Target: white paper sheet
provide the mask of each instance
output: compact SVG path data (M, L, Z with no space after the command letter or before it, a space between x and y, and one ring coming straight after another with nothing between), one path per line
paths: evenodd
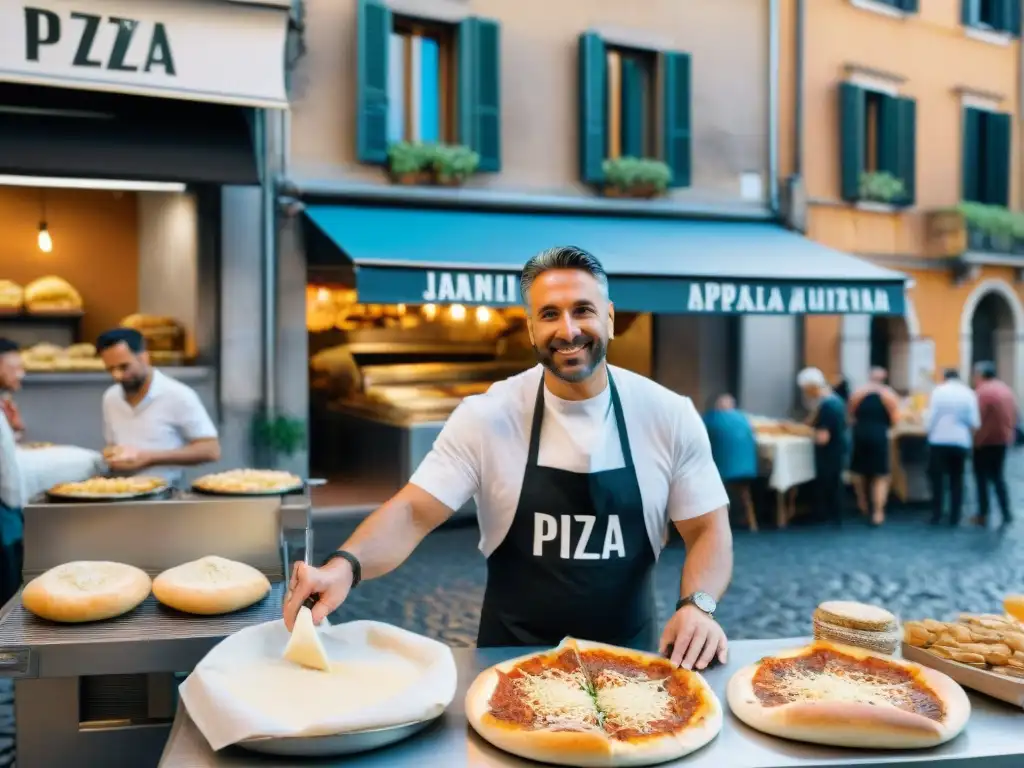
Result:
M226 638L205 657L179 688L180 696L193 721L215 751L248 738L328 735L426 720L442 714L454 697L457 682L454 658L447 645L396 627L374 621L358 621L317 628L333 666L330 673L302 668L281 658L290 635L281 620L244 629Z

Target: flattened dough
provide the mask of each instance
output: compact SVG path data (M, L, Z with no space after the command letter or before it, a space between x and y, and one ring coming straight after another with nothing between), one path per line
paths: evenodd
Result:
M326 651L314 625L311 611L308 607L302 606L298 613L291 636L283 654L283 658L301 666L327 672L330 668L330 664Z
M39 617L60 623L79 623L108 619L128 613L144 601L150 592L151 580L145 572L131 565L106 561L73 561L53 568L30 581L22 592L22 603L27 610Z
M168 569L157 576L153 583L153 595L164 605L183 612L201 615L212 615L223 614L243 609L263 599L271 589L270 581L257 569L247 564L215 556L209 556Z

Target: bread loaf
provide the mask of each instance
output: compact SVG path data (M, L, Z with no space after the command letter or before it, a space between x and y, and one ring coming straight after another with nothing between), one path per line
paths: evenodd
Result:
M52 568L29 582L22 592L22 605L30 612L42 618L61 623L79 623L113 618L129 612L143 602L150 592L151 580L145 572L131 565L106 561L75 561Z
M208 556L164 571L153 582L153 595L164 605L183 612L202 615L214 615L232 612L248 607L263 599L270 592L271 586L266 576L255 568L246 564L215 556Z

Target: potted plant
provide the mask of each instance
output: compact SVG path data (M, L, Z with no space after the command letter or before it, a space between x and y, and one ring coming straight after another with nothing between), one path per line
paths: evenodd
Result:
M604 179L603 192L607 197L624 197L649 199L664 194L672 180L672 172L668 165L658 160L632 157L621 157L607 160L603 164Z
M252 433L255 450L261 461L273 465L278 458L290 458L306 445L306 423L304 419L293 417L283 414L258 413L254 420Z
M462 145L440 145L435 148L432 158L432 167L435 183L445 186L459 186L470 176L474 173L479 165L480 157L478 153Z
M864 202L890 205L898 203L905 195L905 186L902 180L887 172L865 172L860 175L859 182L859 200Z
M393 182L405 185L412 185L425 184L431 181L430 171L432 166L435 150L434 146L402 141L391 143L388 148L388 171Z

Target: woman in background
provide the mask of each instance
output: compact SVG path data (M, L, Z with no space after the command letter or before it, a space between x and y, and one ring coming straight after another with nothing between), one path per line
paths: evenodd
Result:
M729 394L722 394L713 399L704 417L715 464L731 498L738 498L745 514L749 530L757 532L757 521L751 493L751 484L757 476L758 464L757 444L753 426L744 413L737 408L735 398Z
M848 405L848 411L852 426L852 439L853 447L850 470L855 476L854 486L859 509L862 515L871 515L870 521L873 526L880 526L885 521L885 510L890 488L890 446L889 431L899 418L899 399L895 392L886 384L887 372L884 368L876 367L871 370L869 382L855 391L851 396Z

